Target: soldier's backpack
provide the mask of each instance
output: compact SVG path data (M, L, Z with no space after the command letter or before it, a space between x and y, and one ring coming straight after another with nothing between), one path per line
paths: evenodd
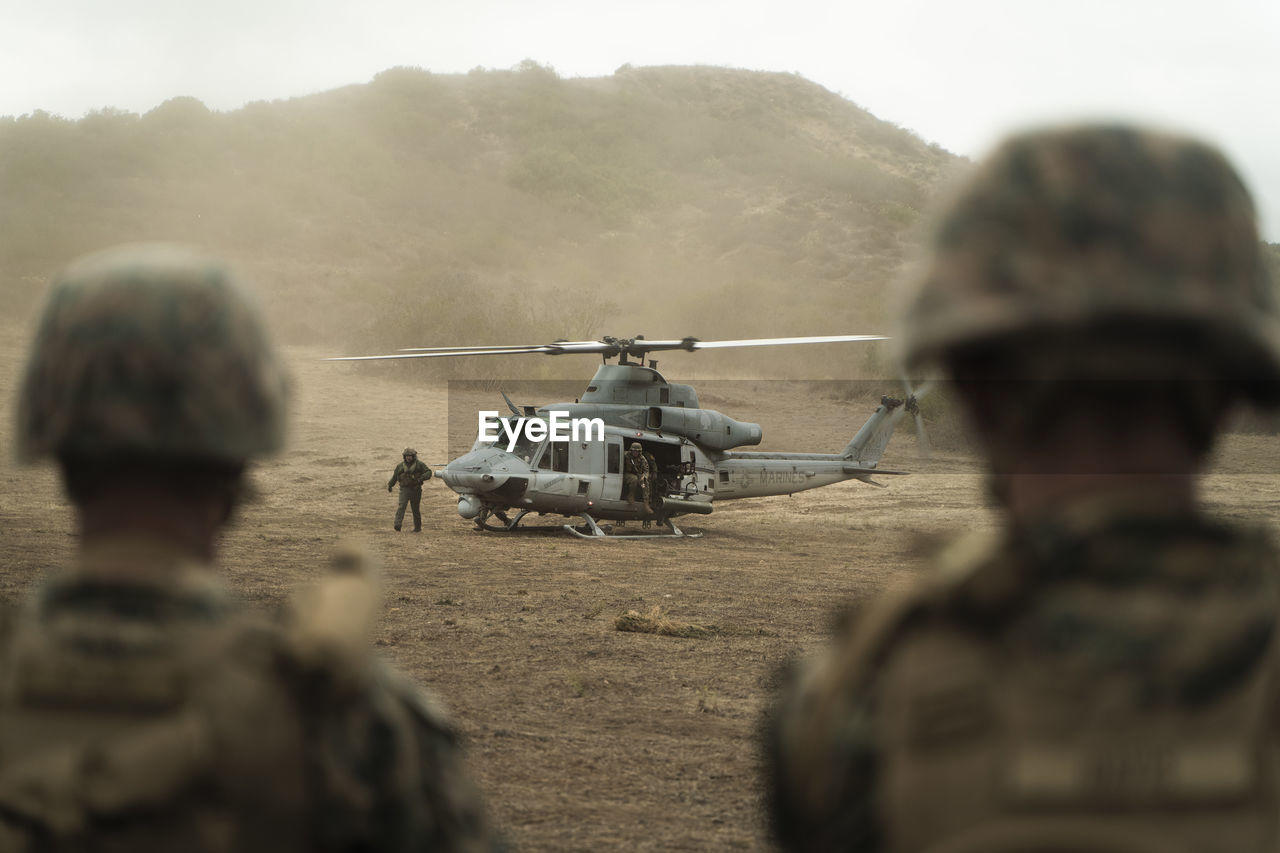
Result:
M285 685L289 675L278 632L242 619L135 620L98 617L77 611L42 622L31 614L9 616L0 637L0 850L63 851L283 851L307 849L308 780L319 768L308 767L297 692Z
M1211 534L1172 543L1175 563L1160 583L1145 583L1142 574L1110 575L1105 583L1069 574L1046 586L1030 583L1026 568L992 563L941 580L933 589L907 598L864 632L863 663L876 673L879 807L890 850L938 853L1029 853L1033 851L1131 853L1275 850L1280 836L1277 717L1277 608L1271 551L1216 547ZM1105 572L1119 572L1152 557L1153 548L1116 559Z

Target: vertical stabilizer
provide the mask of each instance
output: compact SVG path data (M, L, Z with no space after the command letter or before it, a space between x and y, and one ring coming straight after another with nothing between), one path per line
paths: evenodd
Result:
M859 430L852 440L842 451L841 456L867 466L872 466L881 458L896 425L904 413L904 400L885 396L881 398L881 404Z

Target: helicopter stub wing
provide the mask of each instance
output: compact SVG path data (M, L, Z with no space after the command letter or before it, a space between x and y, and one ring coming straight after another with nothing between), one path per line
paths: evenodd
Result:
M857 466L845 466L843 470L845 474L851 475L853 479L880 488L888 488L887 484L879 482L873 479L872 476L877 474L894 475L907 475L911 472L882 469L868 468L864 468Z
M912 472L866 467L854 465L846 465L842 467L843 473L853 475L864 474L908 475Z

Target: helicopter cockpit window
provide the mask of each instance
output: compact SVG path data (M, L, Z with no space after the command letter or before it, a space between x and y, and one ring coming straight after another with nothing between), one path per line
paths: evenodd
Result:
M551 460L551 467L553 471L567 473L569 468L569 446L567 442L553 442L550 447L549 452Z
M536 444L530 441L522 435L517 442L511 451L513 453L525 462L532 462L534 456L537 448Z
M525 462L531 462L537 450L537 444L529 440L522 429L515 444L510 451ZM477 441L473 449L478 449L482 447L495 447L505 450L509 440L508 435L500 425L496 430L498 435L497 439L490 441ZM502 420L508 422L512 419L504 418Z
M568 442L551 442L546 448L536 466L542 470L549 470L568 473L569 447Z

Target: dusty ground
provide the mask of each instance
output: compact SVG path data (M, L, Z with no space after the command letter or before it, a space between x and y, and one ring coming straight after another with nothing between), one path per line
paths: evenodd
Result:
M910 578L921 566L924 544L954 531L991 525L975 460L955 452L920 461L905 428L890 446L884 464L910 469L913 476L887 479L887 490L852 483L780 498L718 504L714 515L687 523L706 535L700 540L596 543L536 533L513 538L477 532L455 514L453 494L434 479L425 489L423 535L391 531L394 500L384 487L401 449L411 443L433 464L446 458L446 388L407 385L319 360L319 350L291 350L297 386L290 450L254 474L262 495L223 542L221 563L231 585L247 600L270 606L320 569L331 546L342 536L361 536L385 565L386 598L376 640L386 655L445 699L466 737L473 767L514 847L530 850L659 849L766 849L754 731L780 663L821 646L837 606ZM69 562L74 548L72 517L49 468L15 469L5 453L0 468L0 600L13 601L49 569ZM840 448L870 411L866 401L843 402L771 384L754 399L705 401L736 417L762 423L768 448L829 451ZM1227 444L1204 488L1219 513L1269 523L1280 507L1280 438L1236 437ZM728 636L680 639L615 631L618 614L655 607L677 620L721 626ZM11 447L12 399L26 332L9 330L0 337L0 446ZM583 383L594 367L584 358ZM675 361L663 369L678 378Z

